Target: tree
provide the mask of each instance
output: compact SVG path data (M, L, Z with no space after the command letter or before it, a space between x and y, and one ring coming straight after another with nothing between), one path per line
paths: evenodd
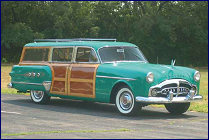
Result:
M166 64L170 64L171 59L177 59L177 65L194 66L207 66L208 62L208 1L20 1L16 2L10 1L3 1L1 4L1 42L2 40L1 47L2 53L1 58L10 62L18 62L22 47L26 43L31 42L36 38L87 38L91 37L102 38L117 38L118 41L130 42L136 44L142 51L151 63L156 63L157 57L160 63Z

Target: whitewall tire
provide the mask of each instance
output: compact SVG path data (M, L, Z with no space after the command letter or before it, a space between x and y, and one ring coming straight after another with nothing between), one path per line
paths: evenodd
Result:
M116 96L115 100L115 104L117 109L121 114L126 115L132 115L136 113L137 109L137 107L139 107L136 103L132 92L129 88L125 87L123 87L119 89Z
M46 95L48 94L43 91L41 91L31 90L30 93L31 98L33 102L41 104L45 104L49 102L50 100L50 96L48 95Z

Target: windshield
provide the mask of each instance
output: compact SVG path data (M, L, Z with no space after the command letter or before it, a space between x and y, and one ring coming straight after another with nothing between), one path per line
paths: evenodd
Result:
M144 57L142 53L138 48L132 47L104 47L100 49L99 48L99 53L102 63L107 62L124 61L140 61L147 62L146 58Z

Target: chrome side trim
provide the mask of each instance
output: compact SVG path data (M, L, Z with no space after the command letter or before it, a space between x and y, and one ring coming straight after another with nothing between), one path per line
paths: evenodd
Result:
M114 63L127 62L138 62L143 63L147 63L149 62L141 61L110 61L108 62L102 62L103 64L110 63Z
M133 81L137 79L130 78L116 77L106 76L96 75L97 78L103 78L114 79L118 79L122 80Z
M12 83L19 84L33 85L42 86L44 86L45 90L48 91L50 90L51 86L51 81L45 81L41 84L42 83L35 83L21 82L13 82L8 84L8 88L11 84L11 89L12 87Z
M42 86L43 84L38 83L34 83L24 82L11 82L17 84L22 84L35 85Z

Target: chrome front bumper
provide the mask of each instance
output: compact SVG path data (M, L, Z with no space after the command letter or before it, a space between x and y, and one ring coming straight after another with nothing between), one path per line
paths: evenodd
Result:
M158 104L171 103L183 103L195 101L199 101L203 99L204 98L200 95L198 95L191 97L188 95L189 96L181 97L166 97L168 98L162 97L145 97L137 96L136 98L136 102L146 103L150 103L150 104L154 103Z

